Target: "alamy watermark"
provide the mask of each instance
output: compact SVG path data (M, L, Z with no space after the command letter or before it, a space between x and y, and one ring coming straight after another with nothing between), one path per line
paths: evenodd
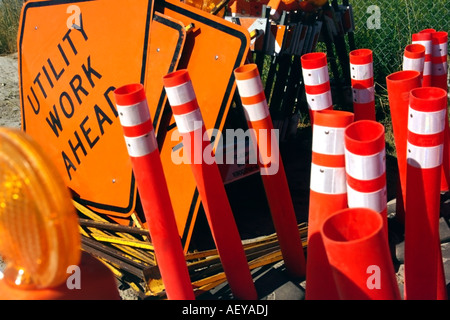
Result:
M381 11L379 6L375 5L371 5L367 8L366 13L370 15L366 21L366 25L368 29L381 29Z
M76 289L81 290L81 270L79 266L75 265L71 265L66 269L66 273L70 274L66 280L66 284L67 288L71 290Z
M377 265L369 265L366 270L366 273L371 275L366 279L366 284L367 288L371 290L376 289L381 289L381 271L379 266Z
M278 145L279 137L279 129L248 129L246 130L240 129L227 129L223 132L217 129L210 129L203 131L199 129L193 131L191 135L187 134L181 134L176 128L172 133L170 139L175 142L179 142L172 150L171 159L174 164L249 164L259 164L261 169L260 171L262 175L273 175L278 172L280 158ZM246 152L247 145L249 145L248 157L240 156ZM203 126L200 120L197 127L195 123L193 127L200 128ZM258 148L253 143L253 141L258 141Z

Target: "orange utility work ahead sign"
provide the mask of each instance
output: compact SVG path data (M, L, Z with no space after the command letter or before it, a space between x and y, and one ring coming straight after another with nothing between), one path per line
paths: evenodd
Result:
M20 86L23 130L36 139L52 159L68 186L80 197L79 201L94 208L108 211L126 217L134 210L136 195L132 170L114 103L113 89L127 83L141 82L144 76L152 10L152 0L138 0L130 2L117 0L94 1L31 1L26 3L22 11L18 41Z

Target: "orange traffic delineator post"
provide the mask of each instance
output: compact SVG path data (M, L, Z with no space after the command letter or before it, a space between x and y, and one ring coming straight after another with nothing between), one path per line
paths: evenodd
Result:
M438 31L433 33L432 34L432 75L431 84L432 86L441 88L448 92L447 76L448 72L447 56L448 52L448 33L443 31ZM450 188L450 132L448 120L445 123L444 150L442 166L441 185L441 191L448 191ZM447 115L445 119L448 119L448 110Z
M444 31L438 31L431 29L425 29L416 34L413 34L413 43L420 43L426 46L425 55L425 65L424 67L429 75L426 82L422 82L422 86L427 87L429 86L438 87L448 91L447 82L447 48L448 34ZM444 157L442 163L441 186L441 191L448 191L450 187L450 132L448 122L446 122L444 141Z
M420 77L422 82L425 58L425 47L420 44L410 44L405 47L403 57L402 70L414 70L420 72Z
M443 296L438 292L439 288L445 288L445 279L440 274L443 269L440 251L439 221L440 213L440 181L444 139L445 119L447 104L447 92L441 88L425 87L411 90L408 117L407 156L407 181L405 227L405 298L410 300L421 299L433 300ZM444 281L443 285L437 282Z
M177 227L170 197L164 173L145 93L143 85L139 84L127 84L114 91L118 114L123 130L125 139L142 205L148 228L154 248L157 261L168 299L175 300L191 300L195 298Z
M363 120L376 120L375 105L375 92L373 72L373 57L372 50L368 49L357 49L350 52L349 56L350 64L351 84L353 97L354 121Z
M339 298L333 277L331 268L328 261L320 232L320 228L325 220L336 211L347 208L347 197L344 147L344 129L354 121L354 113L337 110L324 110L316 112L313 128L312 157L310 180L309 214L308 219L307 279L306 300L334 300Z
M436 31L433 29L425 29L417 33L412 34L412 44L422 44L425 48L425 56L423 73L422 82L422 86L426 87L431 86L432 70L432 33Z
M205 150L212 152L211 142L204 138L206 130L190 77L186 68L168 74L162 78L169 103L172 109L179 133L182 137L183 149L184 154L191 167L202 203L221 262L231 290L235 298L252 300L257 299L257 294L250 271L240 237L226 193L218 166L216 162L208 163L204 161L203 156Z
M404 222L406 195L406 154L407 132L409 97L409 92L413 89L421 86L421 72L414 70L405 70L392 73L386 77L387 91L395 144L397 157L398 171L399 178L397 183L396 212L396 217L399 221Z
M315 112L321 110L332 109L333 107L330 85L329 78L329 74L326 54L322 52L315 52L313 53L308 53L301 56L301 64L306 97L308 105L311 123L313 126Z
M438 31L431 34L432 38L432 73L431 86L441 88L448 91L447 77L448 65L447 61L448 47L448 33L444 31Z
M249 128L252 132L252 142L259 156L259 163L261 176L281 251L287 271L295 277L304 277L306 272L306 264L301 239L298 230L298 224L279 148L277 139L273 139L274 129L258 69L256 64L249 64L237 68L234 72L238 89ZM261 140L261 134L265 134L266 138Z
M385 232L383 219L380 214L369 208L348 208L339 211L328 218L322 225L321 232L329 262L333 269L334 276L340 299L345 300L400 300L400 294L389 249L388 240Z
M387 236L387 197L386 174L385 133L384 126L380 123L370 120L361 120L353 123L345 129L345 163L347 184L348 208L363 207L369 208L379 213L383 218L385 225L385 231Z

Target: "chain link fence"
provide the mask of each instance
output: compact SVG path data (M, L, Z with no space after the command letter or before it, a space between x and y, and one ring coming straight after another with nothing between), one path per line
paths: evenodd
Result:
M412 34L427 28L432 28L438 31L450 32L450 5L449 0L422 0L418 1L408 0L383 0L379 1L367 0L354 0L350 2L353 9L355 28L354 35L356 48L368 48L373 50L374 62L374 73L375 81L381 86L385 87L385 77L391 73L401 70L403 51L406 45L411 43Z

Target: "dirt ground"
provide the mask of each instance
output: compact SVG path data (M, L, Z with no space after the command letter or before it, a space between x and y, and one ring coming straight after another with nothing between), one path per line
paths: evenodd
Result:
M0 57L0 126L19 128L21 124L18 78L17 63L17 53Z

